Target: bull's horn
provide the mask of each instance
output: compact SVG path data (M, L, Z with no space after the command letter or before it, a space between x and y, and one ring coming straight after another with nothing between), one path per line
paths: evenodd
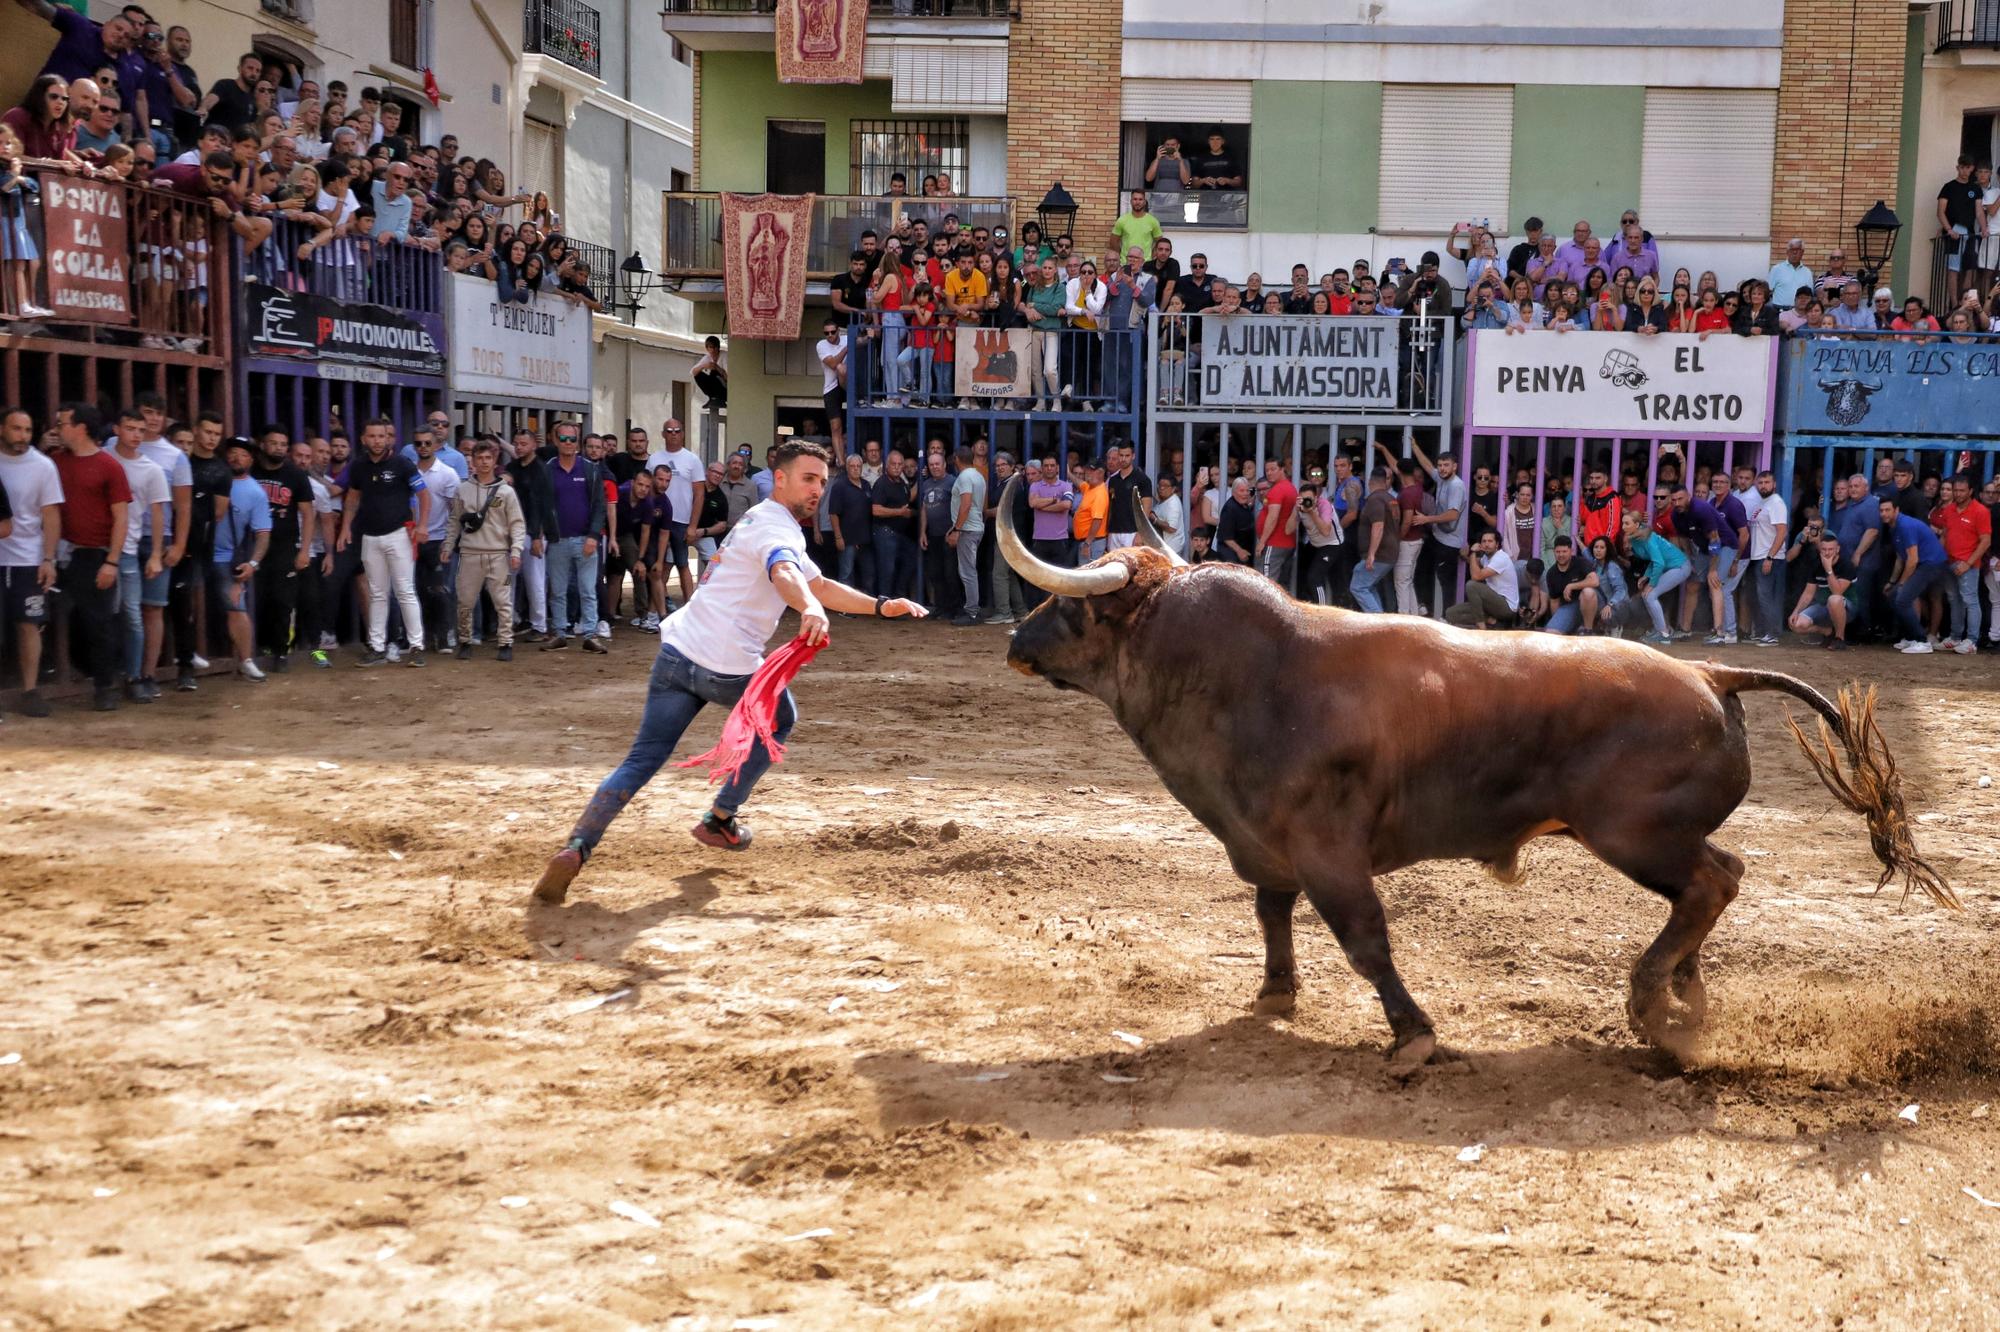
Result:
M1018 473L1008 479L1000 498L996 522L1001 556L1014 571L1033 585L1054 595L1078 598L1113 593L1123 588L1130 579L1130 568L1122 561L1114 561L1084 569L1065 569L1041 560L1022 544L1011 517L1020 477Z
M1166 555L1175 567L1185 567L1188 562L1166 543L1153 524L1144 504L1136 495L1133 500L1135 524L1135 539L1137 544L1150 547Z

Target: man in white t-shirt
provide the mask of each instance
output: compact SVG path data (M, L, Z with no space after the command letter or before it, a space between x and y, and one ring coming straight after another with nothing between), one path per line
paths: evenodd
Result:
M844 459L846 455L844 414L847 400L848 356L849 349L842 320L830 314L823 323L823 337L815 345L815 353L822 368L823 388L823 403L827 411L834 458Z
M186 559L188 534L192 531L193 480L191 459L166 438L166 401L162 395L149 391L138 394L135 400L144 424L141 453L160 467L167 480L170 496L169 521L164 561L168 573L166 613L181 660L191 659L196 627L194 586L201 561ZM152 679L161 662L151 658L144 663L146 677ZM163 655L165 642L163 634L157 644Z
M148 673L164 639L164 614L169 586L165 560L171 496L166 473L140 450L145 421L136 407L121 411L111 454L125 471L135 521L128 521L118 565L118 601L124 628L124 661L127 696L135 702L150 703L158 697L159 689Z
M1783 622L1784 602L1788 573L1785 555L1789 518L1787 502L1777 492L1774 472L1766 470L1757 474L1756 487L1759 506L1751 516L1750 558L1752 567L1755 646L1777 646Z
M1490 529L1482 533L1473 551L1467 574L1466 600L1448 608L1445 617L1448 622L1463 628L1482 628L1490 624L1502 627L1512 626L1518 617L1519 599L1517 564L1500 548L1498 534Z
M30 413L16 407L0 418L0 492L10 516L0 526L0 616L14 627L22 690L18 706L30 717L48 717L50 708L38 691L43 626L47 623L50 595L56 586L56 558L64 497L57 468L49 458L32 446L37 432Z
M669 419L663 426L663 449L649 455L646 466L649 473L656 473L659 467L668 467L671 477L666 497L672 516L668 531L673 569L677 570L683 605L691 598L693 586L688 560L688 526L698 519L706 487L706 470L700 459L685 446L685 429L678 419Z
M558 904L613 819L663 766L697 714L710 702L733 708L763 662L764 647L788 606L800 614L802 636L812 645L828 639L827 611L920 619L926 612L912 601L867 595L824 577L808 555L802 523L815 517L827 479L831 457L823 445L803 440L785 440L772 448L767 459L775 474L772 498L754 505L734 527L704 571L699 590L661 625L662 647L653 666L639 731L625 760L597 789L564 847L548 863L533 892L538 901ZM734 815L773 760L761 739L691 834L704 845L729 850L747 850L752 836ZM788 689L777 702L773 739L782 746L796 724L797 712Z

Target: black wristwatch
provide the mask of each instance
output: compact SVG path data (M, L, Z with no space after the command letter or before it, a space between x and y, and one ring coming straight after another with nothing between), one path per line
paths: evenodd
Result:
M879 618L884 617L884 607L891 598L884 596L878 596L875 600L875 615Z

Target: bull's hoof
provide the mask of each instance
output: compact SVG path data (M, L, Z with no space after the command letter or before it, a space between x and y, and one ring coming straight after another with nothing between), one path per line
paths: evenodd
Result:
M1648 992L1635 992L1628 1001L1628 1018L1633 1031L1642 1040L1682 1063L1693 1055L1700 1019L1688 1010L1677 1007L1666 987Z
M1434 1033L1423 1030L1397 1042L1388 1053L1387 1058L1392 1070L1413 1070L1428 1063L1436 1056L1437 1044Z
M1270 1017L1289 1017L1294 1013L1297 1001L1296 991L1268 991L1259 994L1253 1002L1253 1014L1257 1016Z
M1697 1028L1705 1021L1708 1003L1705 985L1699 974L1688 976L1676 976L1673 986L1675 996L1685 1010L1685 1022Z

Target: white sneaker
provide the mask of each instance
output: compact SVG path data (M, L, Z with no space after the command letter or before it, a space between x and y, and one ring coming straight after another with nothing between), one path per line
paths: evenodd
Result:
M659 630L660 620L658 616L648 614L640 624L641 629L648 632L653 632Z
M1958 642L1953 651L1961 655L1974 655L1977 651L1976 645L1971 639Z
M1930 643L1923 641L1911 641L1897 650L1908 655L1926 655L1931 654L1936 650Z
M209 660L197 653L191 655L191 667L197 671L204 671L210 668L211 664Z
M607 621L601 620L597 623L597 631L596 636L599 638L609 638L611 635L611 628Z
M640 628L645 628L646 615L639 615L630 618L629 623L631 627Z
M332 650L338 648L338 641L332 633L323 632L319 637L317 646L322 650Z
M238 673L244 680L254 683L263 683L267 678L266 673L253 661L247 660L239 664Z
M1903 639L1896 642L1893 646L1894 650L1899 652L1906 651L1912 644L1916 640Z
M400 661L402 654L400 646L394 643L389 643L386 648L386 656L388 661L393 662Z
M1959 640L1952 638L1945 638L1935 643L1935 647L1940 651L1956 651L1959 645Z

